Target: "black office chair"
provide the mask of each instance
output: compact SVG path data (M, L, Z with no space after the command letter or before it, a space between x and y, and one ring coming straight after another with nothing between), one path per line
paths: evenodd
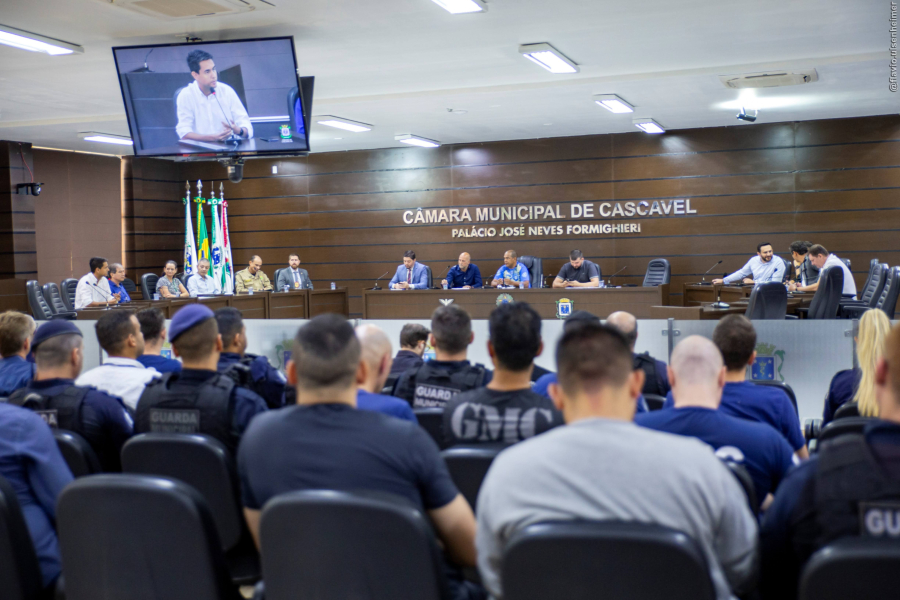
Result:
M278 282L280 275L281 272L286 270L289 268L280 268L275 270L274 274L274 278L272 281L273 287L277 287ZM276 291L281 291L280 289L276 289Z
M663 258L658 258L650 261L648 265L642 285L644 287L653 287L664 284L670 283L671 273L671 267L669 261Z
M452 478L457 488L466 499L474 510L477 504L477 496L485 476L492 462L502 448L501 446L458 446L443 450L442 455Z
M57 446L74 477L82 477L102 472L101 464L95 452L88 442L80 435L72 431L55 429L53 433Z
M889 266L885 264L873 264L870 270L866 283L863 288L858 300L842 299L840 303L841 316L845 318L858 318L865 309L871 308L875 308L878 301L884 288L889 270Z
M845 418L860 417L860 415L857 402L849 401L840 406L835 412L832 421Z
M266 600L292 600L301 597L323 600L343 600L354 598L405 600L440 600L447 597L441 557L429 521L404 498L386 494L355 494L325 490L294 492L280 495L267 502L262 512L260 530Z
M722 459L723 464L728 468L735 477L743 490L747 499L751 512L755 515L759 510L760 505L758 502L756 491L752 478L744 465L729 459Z
M840 259L852 272L852 266L851 259L844 258L840 258Z
M716 596L705 556L697 543L687 535L679 531L648 523L612 521L565 521L533 524L513 535L506 547L502 562L503 595L505 600L544 600L555 598L570 600L592 600L596 598L631 598L643 600L714 600Z
M885 278L884 284L880 294L877 299L873 308L880 309L885 312L889 319L893 319L900 290L900 266L896 266L889 269ZM862 307L848 306L843 313L849 318L859 318L869 307Z
M99 597L129 597L164 598L168 600L242 600L241 596L230 581L215 526L206 503L197 491L180 481L139 475L115 474L80 478L66 487L60 495L57 506L57 520L62 561L65 566L65 600L94 600Z
M78 281L78 279L68 278L62 281L59 288L68 311L72 311L75 310L75 299Z
M77 318L77 314L74 310L70 311L66 306L56 284L52 282L43 285L42 294L55 318L62 319L68 319L73 320Z
M662 409L665 403L666 399L664 396L653 394L642 394L645 401L650 411L654 411Z
M14 489L4 477L0 476L0 580L4 600L41 600L43 596L42 591L43 586L42 577L35 548Z
M798 406L795 392L794 391L791 386L784 382L771 380L754 380L753 383L757 385L761 385L779 388L785 392L794 408L795 412L799 415Z
M807 312L807 319L836 319L843 288L844 273L842 269L834 268L828 268L819 278L819 284L808 310L798 309L798 312Z
M182 274L182 276L181 281L187 291L188 288L188 283L193 276L194 278L194 274Z
M122 286L125 290L130 296L134 294L137 290L135 282L129 278L125 277L122 283Z
M542 259L537 257L524 255L526 256L519 256L517 260L525 266L528 270L532 288L543 288L544 286L542 262Z
M141 289L144 300L152 300L156 290L156 286L159 278L160 277L153 273L145 273L141 278Z
M877 421L879 419L866 417L848 417L837 420L834 420L821 429L817 438L817 442L819 449L827 441L838 437L842 435L862 433L868 425Z
M415 408L413 411L417 419L419 424L434 440L440 448L445 448L443 437L443 408Z
M40 286L36 280L28 280L26 283L26 294L32 315L35 320L49 320L54 318L53 312L43 296Z
M798 600L841 600L854 599L877 600L896 600L900 587L900 546L895 539L879 539L855 537L849 537L837 540L822 548L811 557L804 568L800 580Z
M128 441L122 449L122 462L123 472L157 476L181 480L196 489L204 498L211 512L233 582L238 585L249 585L259 580L260 576L259 556L244 519L240 497L240 486L233 458L221 442L206 435L197 435L158 433L149 433L136 436Z
M776 257L781 259L785 264L785 269L784 274L782 280L782 284L783 284L790 280L790 276L793 269L793 265L791 261L780 257Z
M751 292L745 313L745 317L752 320L784 320L787 312L787 290L781 282L768 282L756 285Z
M427 289L433 289L434 285L432 269L427 265L422 265L426 268L427 284Z

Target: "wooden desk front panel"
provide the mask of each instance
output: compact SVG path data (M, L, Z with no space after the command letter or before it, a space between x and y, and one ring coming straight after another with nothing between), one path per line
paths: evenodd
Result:
M308 318L309 314L308 308L309 296L309 290L297 290L293 291L272 293L269 298L269 318L276 319L303 319Z
M309 318L328 313L337 313L349 318L349 305L348 292L347 288L339 288L334 290L329 289L309 291Z
M253 294L241 294L230 297L230 306L236 308L241 312L244 319L265 319L269 318L268 313L270 292L257 292Z

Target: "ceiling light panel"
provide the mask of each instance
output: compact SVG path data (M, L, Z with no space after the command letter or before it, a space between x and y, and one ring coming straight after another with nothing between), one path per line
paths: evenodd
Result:
M572 61L548 43L540 43L536 44L520 45L519 51L523 56L554 74L568 74L580 72L578 66Z
M427 148L434 148L438 147L442 144L437 141L410 134L404 134L402 135L395 136L395 140L403 143L415 146Z
M614 94L605 94L603 95L594 95L593 98L598 105L614 113L620 114L625 113L631 113L635 110L631 104Z
M338 117L327 115L313 117L317 124L328 126L356 133L359 133L372 130L373 126L368 124Z
M661 125L651 118L642 118L638 119L634 119L633 124L646 133L651 134L660 134L665 133L666 130Z
M83 47L77 45L32 33L4 25L0 25L0 44L34 52L42 52L51 55L64 55L84 52Z
M482 12L487 11L487 5L481 0L432 0L437 4L452 14L460 14Z
M77 135L87 141L123 145L133 145L133 141L130 137L94 132L82 132Z

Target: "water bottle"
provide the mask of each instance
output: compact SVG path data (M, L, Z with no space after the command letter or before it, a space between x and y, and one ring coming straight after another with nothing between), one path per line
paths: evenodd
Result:
M446 282L442 282L442 289L446 290L449 289L449 284Z
M153 296L153 300L160 300L160 294L158 293L154 293Z
M285 285L287 284L283 285L283 292L286 293L289 291L289 285Z
M331 290L336 290L336 286L335 282L331 282Z
M520 290L525 289L525 284L524 280L520 280L519 284L519 288Z
M254 294L254 290L251 286L249 289L248 287L248 293L249 295L253 295Z

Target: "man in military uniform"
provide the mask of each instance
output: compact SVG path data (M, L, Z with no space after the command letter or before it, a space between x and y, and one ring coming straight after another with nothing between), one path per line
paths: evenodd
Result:
M169 373L147 386L138 403L135 428L136 432L203 433L220 440L234 454L241 436L253 417L267 409L264 400L253 392L240 386L230 376L216 372L222 345L214 313L206 306L196 304L183 307L171 320L169 336L175 355L182 359L183 371Z
M240 311L231 307L223 307L214 312L222 342L223 348L218 361L218 372L230 374L240 385L253 391L264 399L269 408L276 409L284 406L286 378L270 364L267 357L246 353L247 342L246 331Z
M607 323L620 331L626 338L630 345L634 359L634 368L644 370L645 378L642 394L652 394L665 397L671 389L668 379L666 363L656 359L647 352L640 354L634 353L638 333L637 328L637 319L629 313L622 311L617 311L607 317Z
M407 401L415 408L443 407L461 392L486 385L493 374L482 365L471 365L467 358L467 349L474 339L469 315L457 305L441 306L433 312L431 325L430 344L435 350L436 359L425 362L422 366L411 368L402 374L396 385L394 395Z
M261 270L263 264L261 259L258 255L254 255L249 262L248 268L236 273L235 278L235 293L245 293L251 290L256 291L261 291L272 290L273 286L268 278Z
M35 364L26 360L31 348L31 338L35 330L35 323L31 316L16 311L6 311L0 315L0 354L3 358L0 362L0 396L7 397L15 391L27 385L33 379L35 371Z
M83 340L81 331L70 321L54 320L44 324L36 331L32 344L37 367L34 380L26 387L10 395L9 403L35 411L53 428L72 431L83 436L95 451L103 471L117 471L121 469L120 456L122 446L133 433L133 422L121 400L93 388L73 385L83 366Z

